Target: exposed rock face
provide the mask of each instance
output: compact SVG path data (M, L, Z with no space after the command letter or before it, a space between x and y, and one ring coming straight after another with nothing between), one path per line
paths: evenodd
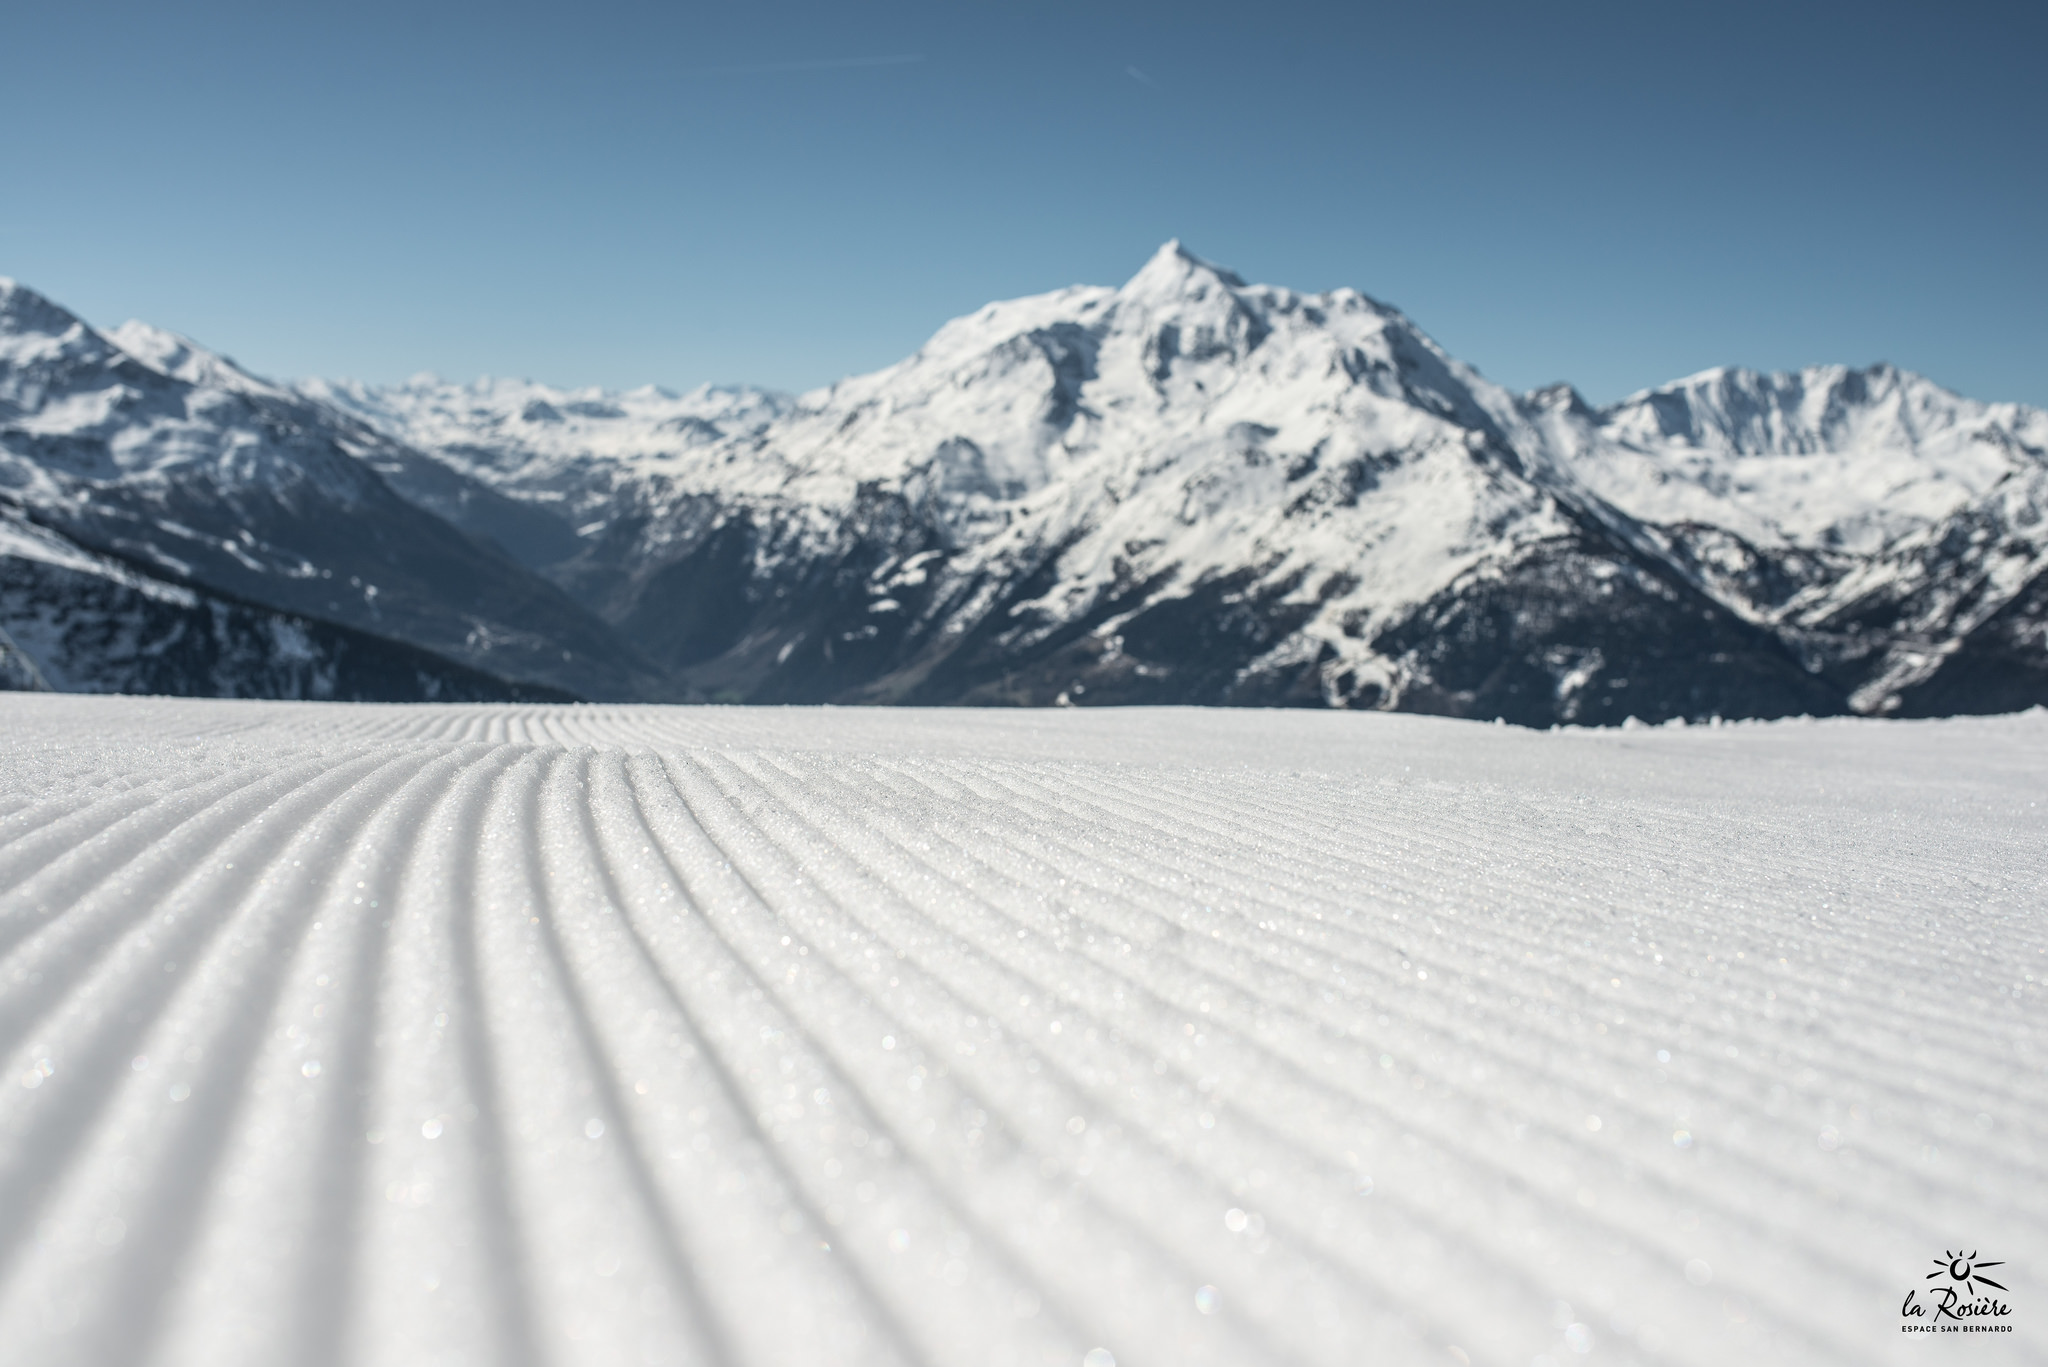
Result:
M130 566L90 552L0 507L0 689L346 701L568 701L563 690L511 684L412 647L336 625L152 578Z

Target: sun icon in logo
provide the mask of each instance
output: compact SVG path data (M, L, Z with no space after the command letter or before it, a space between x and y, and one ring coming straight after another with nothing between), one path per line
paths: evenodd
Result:
M1977 1296L1976 1283L2003 1291L2007 1289L2000 1283L1983 1273L1982 1268L2002 1266L2002 1260L1978 1262L1978 1253L1973 1250L1966 1257L1958 1252L1945 1251L1945 1259L1935 1259L1936 1269L1924 1279L1931 1280L1942 1277L1961 1284L1966 1295Z

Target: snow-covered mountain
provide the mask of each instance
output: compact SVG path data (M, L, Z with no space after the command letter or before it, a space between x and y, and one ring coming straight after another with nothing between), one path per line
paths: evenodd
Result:
M932 701L1283 701L1499 715L1530 722L1778 712L1972 710L2043 696L2025 645L2039 614L1995 622L2042 570L2030 529L2041 508L2048 416L2014 405L1980 405L1888 367L1772 376L1717 370L1594 411L1566 386L1517 396L1454 360L1399 312L1349 289L1316 296L1247 283L1170 242L1121 289L1082 287L993 305L948 325L906 362L790 401L748 390L568 394L527 385L304 386L502 493L554 511L583 544L547 571L655 655L695 696ZM1986 650L2007 680L1984 695Z
M401 385L376 388L352 381L309 380L296 386L301 394L349 412L386 431L405 433L405 439L472 477L491 483L509 483L533 499L550 487L567 493L622 472L658 471L699 447L757 434L790 408L787 397L757 388L705 385L680 396L652 385L624 392L560 389L528 381L488 378L462 386L424 373Z
M105 335L23 286L0 280L0 501L92 554L129 563L141 574L417 646L493 675L589 694L631 693L648 677L636 655L601 622L489 543L556 534L556 521L467 479L358 420L254 377L189 341L134 323Z
M2016 472L2039 469L2039 453L2048 446L2048 415L2016 404L1985 404L1962 398L1918 376L1882 364L1861 370L1829 365L1777 376L1721 367L1633 396L1560 434L1583 480L1648 522L1719 525L1759 546L1878 554L1910 535L1941 524ZM1546 414L1578 415L1550 403Z
M268 385L185 341L129 326L105 343L192 392L288 407L394 494L502 550L564 591L659 675L640 695L760 701L1273 703L1393 708L1537 723L1857 711L1896 713L1999 710L2048 699L2043 630L2048 414L1967 400L1897 370L1711 371L1595 411L1567 386L1515 395L1450 356L1398 311L1350 289L1315 295L1251 284L1169 242L1122 288L1080 287L992 305L947 325L905 362L794 399L748 388L568 392L524 382ZM617 680L571 684L594 697L629 691Z
M1766 624L1843 689L1858 711L2002 710L2043 700L2043 575L2048 559L2041 521L2048 508L2048 414L2019 405L1976 403L1886 364L1859 370L1833 366L1774 376L1720 368L1632 397L1596 415L1554 390L1534 398L1551 437L1586 485L1660 531L1676 557L1704 587L1752 621Z

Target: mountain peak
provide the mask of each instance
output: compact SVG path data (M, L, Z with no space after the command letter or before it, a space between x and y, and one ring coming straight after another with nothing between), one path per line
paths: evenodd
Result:
M1528 392L1523 397L1524 402L1540 411L1564 413L1587 418L1595 418L1596 412L1574 385L1561 381Z
M1121 292L1128 297L1152 298L1201 296L1218 289L1240 289L1246 286L1244 279L1232 271L1193 254L1176 237L1163 244L1125 285Z
M57 336L85 326L81 320L67 310L31 288L9 277L0 277L0 333L37 333Z

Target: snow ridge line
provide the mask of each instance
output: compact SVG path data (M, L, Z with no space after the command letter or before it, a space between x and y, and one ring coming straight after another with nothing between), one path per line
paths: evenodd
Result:
M252 1168L293 1129L331 1136L339 1127L317 1105L349 1107L349 1040L338 1032L318 1054L318 1037L295 1020L294 988L303 993L327 945L352 930L373 949L385 926L376 896L360 896L385 858L403 854L415 835L418 810L475 754L444 750L395 759L328 807L337 854L325 879L307 888L309 908L251 895L241 907L233 939L204 964L261 954L237 975L227 963L213 994L190 1005L188 1016L210 1011L220 1022L209 1030L187 1023L186 1033L206 1038L210 1064L193 1091L202 1099L167 1148L156 1187L168 1195L130 1220L132 1248L113 1295L122 1309L116 1333L100 1336L95 1356L140 1356L160 1335L163 1318L177 1311L194 1337L213 1321L210 1308L222 1293L247 1296L282 1270L240 1247L224 1250L231 1267L209 1278L194 1259L221 1246L220 1231L281 1226L272 1249L293 1247L292 1230L316 1227L310 1212L291 1220L283 1211L338 1176L323 1167L311 1183L299 1172L271 1185L268 1201L251 1197ZM281 1304L305 1315L311 1298L287 1285L274 1287ZM313 1091L315 1107L265 1082L296 1076L297 1088ZM225 1199L240 1208L220 1215L208 1209ZM284 1335L310 1341L311 1333L287 1324ZM327 1063L339 1059L330 1081Z
M1199 822L1196 826L1219 839L1233 839L1228 808L1216 803L1204 804L1199 796L1177 789L1157 789L1141 792L1125 787L1129 795L1124 811L1157 810L1163 816L1182 816L1195 811L1216 812L1217 823ZM1903 990L1888 996L1884 1009L1867 1012L1859 1019L1868 1024L1895 1019L1903 1002L1914 996L1910 959L1870 954L1858 962L1867 975L1903 982ZM1914 1003L1912 1008L1923 1022L1957 1025L1946 1042L1958 1048L1968 1042L1964 1027L1956 1020L1952 1011L1930 1009L1930 1004ZM1476 863L1485 855L1499 856L1503 851L1497 831L1488 830L1460 841L1461 851ZM1314 847L1296 844L1287 850L1289 861L1325 867L1335 879L1342 880L1349 871L1345 865L1322 859ZM1616 969L1630 972L1632 977L1643 971L1641 963L1627 964L1578 952L1575 945L1565 945L1565 956L1584 966L1601 970ZM1492 932L1529 947L1543 945L1557 953L1551 942L1511 923ZM1369 959L1352 958L1346 961L1368 972L1384 975L1385 969ZM1551 901L1542 888L1521 892L1516 901ZM1090 791L1116 793L1114 778L1085 785ZM1407 880L1404 891L1413 897L1427 890L1424 880ZM1764 922L1752 917L1738 917L1735 924L1761 930ZM1445 966L1420 953L1413 958L1429 969L1441 969ZM1431 828L1436 835L1458 835L1454 825L1447 833L1442 825ZM1290 843L1284 833L1272 831L1273 843ZM1335 934L1357 934L1346 926L1329 926ZM1392 950L1392 940L1384 937L1370 942ZM1383 866L1399 882L1400 866ZM1632 1002L1631 1009L1657 1011L1653 1002L1646 1008ZM1669 837L1669 831L1652 832L1652 840ZM1487 945L1467 946L1484 956ZM1500 963L1519 968L1513 959L1499 959ZM1854 1039L1843 1041L1847 1047L1860 1047ZM1505 893L1510 890L1502 884L1488 883ZM1100 810L1113 810L1114 803L1103 803ZM1157 830L1171 829L1171 824L1153 826ZM1755 1042L1738 1035L1745 1042Z
M687 866L722 854L693 822L677 822L669 830L682 848L656 831L648 810L664 797L673 804L681 799L647 755L594 755L593 803L581 813L590 851L603 854L593 865L624 912L623 938L661 996L684 1023L699 1055L713 1071L731 1118L743 1125L758 1109L747 1097L742 1060L721 1050L705 1022L718 1014L715 1004L701 1000L684 966L707 954L677 942L685 936L715 944L717 959L764 997L775 995L772 983L753 970L732 939L707 917L708 905L691 897ZM874 1336L870 1348L881 1361L921 1361L914 1332L859 1260L826 1240L819 1249L837 1256L815 1267L838 1269L847 1283L826 1293L843 1304L858 1305ZM778 1192L787 1195L798 1230L829 1233L834 1222L826 1213L832 1194L801 1166L801 1157L768 1136L758 1136L752 1145ZM834 1070L821 1076L832 1096L858 1096L858 1087ZM647 897L658 904L676 890L689 905L663 921ZM749 897L754 915L773 914L758 897ZM870 1115L867 1125L878 1134L885 1127ZM635 857L632 831L645 842ZM616 819L600 823L599 811ZM742 876L739 888L752 893Z
M1297 1122L1309 1122L1317 1111L1327 1110L1327 1100L1339 1100L1340 1105L1362 1109L1385 1121L1385 1108L1371 1095L1341 1086L1333 1088L1314 1084L1301 1059L1283 1047L1277 1053L1271 1029L1259 1030L1257 1018L1248 1019L1218 1003L1212 1013L1210 985L1198 975L1180 1002L1159 998L1129 982L1138 997L1154 999L1174 1017L1208 1013L1207 1033L1217 1043L1227 1043L1233 1034L1242 1047L1255 1054L1264 1054L1300 1091L1327 1099L1324 1104L1310 1099L1305 1106L1283 1086L1276 1091L1269 1084L1275 1079L1273 1069L1255 1066L1241 1071L1251 1081L1242 1084L1251 1113L1278 1117L1277 1128L1259 1120L1244 1122L1265 1135L1269 1143L1283 1149L1296 1147L1286 1137L1286 1117L1293 1116ZM1090 1011L1079 1000L1071 1000L1061 1011L1071 1020L1090 1021L1115 1038L1118 1023ZM1429 1124L1430 1136L1447 1155L1465 1150L1456 1130L1447 1124ZM1007 943L999 937L991 943L977 943L974 948L999 960L1008 961ZM1341 1160L1331 1154L1303 1152L1301 1157L1315 1163L1329 1163L1333 1172L1345 1171ZM1561 1201L1554 1193L1545 1192L1540 1181L1527 1193L1562 1207L1570 1205L1568 1193ZM1216 1025L1228 1017L1238 1017L1247 1028L1219 1034ZM1404 1206L1397 1184L1385 1183L1390 1188L1381 1199L1389 1204ZM1411 1208L1405 1213L1426 1228L1437 1223L1424 1214ZM1265 1000L1257 1010L1287 1012L1281 1004ZM1517 1173L1501 1169L1492 1180L1519 1180ZM1627 1230L1610 1228L1609 1234L1628 1239ZM1134 1024L1126 1015L1120 1022L1127 1032ZM1460 1235L1467 1231L1437 1229L1433 1232ZM1114 976L1118 972L1112 963L1100 965ZM1106 1107L1113 1115L1121 1112L1112 1102ZM1462 1091L1455 1082L1449 1084L1454 1094ZM1545 1128L1527 1123L1520 1128ZM1190 965L1198 974L1200 966ZM1028 977L1026 981L1044 981Z
M674 763L650 758L633 761L635 786L643 800L642 813L662 812L669 819L658 821L670 866L681 871L688 847L696 846L736 880L744 896L722 911L708 901L705 925L773 1014L757 1033L761 1046L783 1039L803 1040L807 1052L784 1056L783 1069L800 1075L780 1099L760 1090L748 1108L773 1146L789 1183L804 1194L806 1217L828 1230L842 1218L869 1225L891 1207L900 1212L914 1201L926 1210L906 1231L913 1241L942 1246L949 1229L975 1231L975 1221L923 1159L912 1127L879 1098L856 1058L835 1038L853 1034L852 1021L862 1021L868 1038L879 1040L894 1021L876 1017L874 1002L806 955L829 941L829 935L789 948L804 928L759 896L756 880L776 855L775 847L752 843L758 852L751 859L735 826L723 820L692 774ZM944 1360L955 1325L938 1338L913 1332L917 1295L900 1266L863 1264L858 1253L835 1244L867 1296L890 1318L892 1342L915 1360ZM790 1124L806 1095L826 1115L843 1118L868 1139L855 1146L859 1156L842 1164L819 1155L814 1144L795 1142L803 1132ZM830 1002L842 1022L839 1031L823 1033L807 1026L805 1004L789 991L793 982ZM728 1037L735 1054L732 1076L739 1076L743 1032ZM864 1198L854 1177L862 1171L878 1179ZM893 1174L874 1157L892 1152L903 1156ZM983 1298L1001 1291L962 1280L962 1288ZM990 1304L983 1313L1007 1316L1008 1304ZM761 1078L766 1060L761 1057L746 1075ZM856 933L855 944L872 951L872 942Z
M164 1279L223 1137L246 1092L242 1082L265 1034L257 1026L284 985L282 969L312 922L292 913L292 901L265 887L273 875L316 897L321 877L292 854L313 855L322 844L347 844L422 767L445 755L382 752L332 771L268 807L284 821L297 806L303 818L274 854L229 879L235 861L201 862L160 903L189 927L171 947L186 958L184 974L150 975L134 951L105 956L69 995L63 1014L93 1013L91 997L115 994L118 978L141 975L139 1028L127 1032L45 1022L42 1031L83 1040L74 1072L87 1078L106 1071L133 1043L143 1045L130 1072L145 1075L159 1058L191 1066L191 1081L173 1084L168 1114L160 1098L130 1087L116 1093L82 1087L69 1066L51 1080L72 1085L29 1094L45 1104L9 1128L16 1152L31 1160L0 1183L42 1177L40 1202L12 1190L6 1203L26 1216L47 1205L56 1234L39 1238L31 1262L18 1240L0 1246L0 1319L16 1320L8 1307L20 1295L61 1306L78 1301L53 1326L68 1331L73 1315L89 1332L38 1343L41 1362L92 1362L137 1350L128 1334L147 1331L164 1290ZM129 1185L103 1172L109 1164L134 1165L135 1157L117 1158L127 1134L139 1129L152 1136L145 1151L166 1199L154 1204L108 1200ZM242 854L260 835L247 825L212 840L207 850ZM81 1278L79 1268L109 1242L117 1251L111 1277ZM211 1031L196 1023L210 1013L226 1020ZM53 1183L48 1155L66 1155Z
M983 1002L1015 992L1016 982L975 995L950 982L941 965L927 963L929 946L919 944L915 935L890 938L888 925L903 929L901 916L887 915L877 922L873 908L859 916L866 934L879 934L885 944L896 944L898 973L906 969L918 975L896 992L894 979L886 986L877 981L873 987L893 1009L900 1044L931 1043L937 1031L975 1017L974 1011L994 1011ZM1074 1142L1046 1137L1046 1121L1028 1123L981 1090L982 1082L963 1080L962 1071L971 1068L955 1059L936 1063L928 1077L919 1063L920 1097L941 1091L955 1099L939 1110L967 1111L980 1122L968 1125L970 1136L985 1129L992 1136L1008 1132L1009 1142L1037 1155L1039 1168L1071 1158ZM1038 1089L1058 1085L1063 1093L1050 1118L1052 1131L1061 1131L1056 1116L1099 1108L1085 1084L1048 1056L1038 1055L1023 1069L1035 1078ZM1092 1223L1101 1224L1129 1239L1153 1245L1154 1256L1170 1263L1177 1260L1119 1212L1102 1208L1088 1193L1092 1188L1074 1194ZM1040 1255L1039 1276L1059 1279L1068 1261ZM833 936L813 926L809 935L813 946L829 944ZM984 1051L999 1045L1000 1034L992 1039L978 1036L975 1048ZM1022 1171L1032 1188L1041 1180L1028 1166ZM804 865L822 880L827 877L813 862ZM1068 1294L1093 1295L1094 1288L1076 1288ZM935 1008L929 1001L935 991L943 1004ZM778 841L792 850L796 849L786 838ZM1028 976L1020 985L1037 985ZM943 1049L934 1051L943 1060Z
M1218 735L1270 735L1271 757L1215 764L1200 713L1128 713L1121 739L1090 719L1063 754L1054 718L569 708L375 708L0 698L40 730L0 728L0 804L31 797L0 825L0 1250L0 1363L568 1363L638 1361L1065 1364L1105 1346L1123 1363L1394 1362L1566 1360L1587 1341L1644 1364L1906 1362L1871 1317L1960 1229L2024 1270L2048 1252L2048 1176L2040 1164L2043 934L2011 891L2048 879L2048 733L2025 718L1929 726L1761 728L1631 740L1392 719L1220 719ZM1699 763L1773 785L1762 809L1666 780Z
M660 758L663 774L687 812L728 859L771 920L741 935L742 926L725 917L723 938L750 966L763 991L777 1000L780 1014L797 1009L786 989L799 982L811 993L829 988L837 979L807 960L810 947L828 953L835 942L864 951L882 946L900 968L908 951L875 930L868 917L846 911L812 880L802 879L806 866L772 832L753 821L759 809L734 817L739 795L705 768L706 756ZM964 1204L958 1170L949 1175L931 1164L928 1136L946 1119L986 1112L975 1097L954 1095L951 1106L934 1103L919 1086L907 1106L899 1093L875 1085L876 1058L863 1059L828 1043L838 1032L802 1029L799 1016L784 1015L784 1021L810 1040L860 1106L858 1125L903 1158L902 1175L934 1211L905 1228L906 1243L921 1243L920 1232L950 1253L957 1234L967 1235L966 1253L978 1246L1000 1249L1001 1245L982 1224L982 1215ZM996 1286L979 1289L984 1298L999 1293L1007 1280L1024 1322L1012 1324L1014 1333L1037 1340L1037 1352L1050 1362L1065 1359L1078 1332L1057 1307L1016 1300L1041 1283L1048 1269L1041 1258L1027 1273L1000 1263L989 1273ZM871 986L835 994L839 1010L865 1022L869 1040L901 1037L906 1053L914 1051L913 1023L874 994ZM898 1307L915 1304L916 1291L903 1284L903 1269L887 1268ZM806 889L777 910L760 893L779 887L786 893ZM973 1288L981 1279L967 1275L964 1253L951 1260L962 1264L962 1288ZM948 1343L927 1343L925 1352L943 1361ZM948 1323L944 1337L957 1340L966 1327ZM936 1094L949 1085L934 1078L931 1089ZM780 959L783 972L770 973L770 962ZM833 966L845 972L850 962L842 957ZM1043 1307L1049 1324L1037 1323ZM999 1320L1017 1318L994 1310Z
M946 929L970 950L970 954L946 956L948 962L980 965L993 964L1017 976L1017 984L1037 988L1037 994L1025 994L1037 1003L1055 998L1044 972L1034 972L1018 962L1016 948L1006 935L978 935L957 916L939 910L948 903L934 898L926 903L937 925ZM1107 1117L1113 1126L1122 1126L1126 1133L1152 1137L1147 1142L1158 1144L1160 1131L1060 1062L1057 1049L1042 1056L1066 1082L1070 1092L1069 1105L1083 1112L1094 1111L1097 1120ZM987 1004L1007 999L1008 990L988 990L976 995L936 964L931 971L938 975L938 988L962 1008L977 1007L1003 1019L1013 1038L1019 1036L1019 1014L1015 1009ZM1087 1027L1092 1038L1099 1029L1113 1049L1123 1050L1116 1025L1074 995L1060 995L1057 1014L1077 1028ZM1203 1171L1207 1164L1192 1162L1178 1147L1170 1144L1141 1166L1164 1166L1215 1187L1219 1199L1228 1193L1228 1181L1215 1172ZM1386 1297L1393 1288L1375 1274L1354 1272L1350 1275L1363 1277L1363 1284L1351 1290L1353 1300L1360 1290L1377 1298ZM1327 1280L1338 1269L1309 1263L1297 1268L1290 1281ZM1326 1179L1334 1186L1343 1185L1337 1176L1345 1170L1324 1155L1302 1152L1298 1156L1316 1164L1329 1164ZM1267 1132L1270 1145L1286 1151L1299 1147L1259 1122L1252 1122L1255 1129ZM1041 931L1028 942L1033 949L1053 943L1055 937ZM1127 1055L1121 1065L1126 1070L1137 1068L1141 1061ZM832 835L813 825L821 842L833 842ZM1116 1212L1112 1218L1131 1223L1128 1212ZM969 899L979 901L969 894L953 905L964 906ZM1192 1076L1182 1075L1185 1084L1197 1081ZM972 1067L954 1062L952 1068ZM1105 1184L1107 1190L1119 1190L1115 1185ZM1018 924L1005 917L1006 925ZM1303 1240L1313 1248L1315 1240ZM1275 1226L1276 1235L1286 1232ZM896 890L906 890L899 882Z
M1382 952L1379 959L1334 952L1326 945L1318 946L1319 952L1386 983L1407 980L1408 972L1396 979L1384 965L1385 951L1392 951L1406 961L1411 952L1395 946L1391 937L1364 937L1365 947ZM1579 951L1575 945L1568 942L1561 956L1583 967L1596 970L1596 978L1611 972L1626 972L1633 980L1646 969L1642 962L1628 963ZM1856 1013L1856 1022L1866 1027L1894 1021L1908 994L1896 994L1881 1008L1862 1009L1862 998L1847 998L1842 1006ZM1511 924L1491 932L1520 945L1545 948L1554 956L1560 955L1553 942ZM1859 1052L1871 1063L1873 1076L1883 1079L1882 1053L1864 1046L1859 1037L1851 1035L1838 1041L1838 1046ZM1862 965L1868 976L1908 978L1906 962L1896 960ZM1737 1016L1738 1024L1722 1027L1722 1037L1748 1047L1759 1043L1761 1037L1740 1023L1747 1015ZM1261 923L1259 930L1287 934L1294 938L1301 921L1298 915L1285 914L1271 923ZM1667 1019L1676 1027L1677 1015L1662 1009L1653 1000L1647 1003L1635 1000L1626 1004L1629 1010L1639 1014L1647 1012L1652 1019ZM1309 922L1326 933L1357 940L1360 933L1349 923L1318 920ZM1949 1025L1955 1023L1952 1013L1931 1011L1916 1001L1912 1007L1924 1023ZM1416 952L1412 960L1426 970L1442 974L1451 969L1440 957ZM1475 959L1483 965L1489 956L1489 945L1467 943L1464 968L1469 972ZM1475 860L1485 852L1499 853L1499 843L1474 840L1467 842L1467 850ZM1308 849L1290 849L1289 859L1308 864L1323 863ZM1949 1032L1943 1043L1959 1048L1969 1042L1963 1027ZM1125 810L1132 811L1155 809L1171 799L1162 798L1158 804L1134 799ZM1519 971L1525 966L1510 957L1494 957L1496 965ZM1204 824L1201 828L1222 839L1229 835L1227 829ZM1250 947L1255 954L1259 952L1253 942L1234 936L1240 948ZM1421 881L1412 881L1407 889L1411 895L1424 890ZM1340 884L1345 870L1339 864L1331 869ZM1597 998L1588 998L1587 1005L1595 1008L1608 1004ZM1227 920L1218 923L1222 930L1237 929ZM1543 894L1538 890L1523 900L1541 900ZM1971 1066L1966 1054L1958 1066L1967 1070ZM1355 992L1354 985L1340 984L1340 991ZM2013 1095L2010 1100L2028 1103L2028 1098ZM1485 1006L1475 1012L1483 1018L1489 1011ZM1746 1007L1749 1003L1737 1000L1727 1004ZM1161 824L1153 828L1163 831L1171 827ZM1111 810L1105 802L1097 810ZM1286 837L1275 834L1276 844ZM1526 1023L1519 1023L1524 1031L1531 1027ZM1602 1048L1597 1041L1591 1047ZM1511 1032L1503 1037L1515 1038Z

